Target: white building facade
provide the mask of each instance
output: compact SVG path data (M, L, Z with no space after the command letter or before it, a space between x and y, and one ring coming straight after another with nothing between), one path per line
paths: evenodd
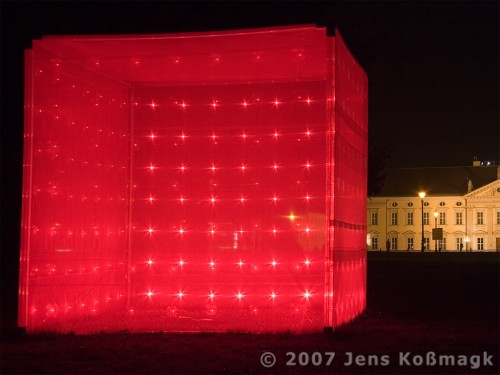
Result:
M414 196L380 196L368 198L367 211L367 240L368 250L379 251L414 251L422 251L422 227L425 251L500 251L500 178L477 189L471 189L468 193L461 195L433 195L428 193L422 200L416 191ZM443 234L442 240L432 240L432 228L442 228Z

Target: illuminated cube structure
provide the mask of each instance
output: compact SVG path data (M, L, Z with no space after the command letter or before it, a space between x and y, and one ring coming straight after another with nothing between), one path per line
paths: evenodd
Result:
M29 332L42 331L87 333L106 331L173 331L312 332L339 326L357 316L365 308L366 274L367 87L367 78L338 35L328 36L325 28L310 25L204 33L109 36L51 36L36 40L26 53L24 167L19 302L19 325Z

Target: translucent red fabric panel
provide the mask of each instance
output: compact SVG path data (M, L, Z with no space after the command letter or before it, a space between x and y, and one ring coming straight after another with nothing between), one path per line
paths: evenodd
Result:
M364 309L365 277L366 125L366 77L343 45L326 36L324 29L307 26L201 34L109 37L52 37L36 42L26 58L26 121L19 324L31 330L90 332L109 330L217 331L236 330L256 332L317 331L346 322Z
M65 318L79 317L125 306L125 284L124 272L126 268L127 230L129 129L128 124L130 106L127 86L94 74L64 61L35 44L33 50L28 53L26 77L26 107L22 245L21 253L20 318L30 329L42 329L49 323L60 329L64 327Z

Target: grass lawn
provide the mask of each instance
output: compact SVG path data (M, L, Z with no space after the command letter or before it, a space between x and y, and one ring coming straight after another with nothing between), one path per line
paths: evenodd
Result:
M10 334L3 329L1 348L1 373L110 373L156 373L195 374L212 373L317 374L384 373L401 374L500 374L499 363L500 333L499 253L369 253L368 258L368 309L354 321L330 334L323 333L303 335L282 334L276 335L264 334L260 335L235 333L213 334L116 333L80 336L72 335L34 335ZM418 366L418 356L426 356L431 351L438 355L453 355L455 360L468 360L467 365L459 366ZM264 352L272 352L276 357L276 364L270 368L263 367L259 361ZM470 356L481 355L482 362L484 351L494 366L481 362L479 369L472 369L470 359L474 362L478 358ZM346 365L350 353L357 356L358 364ZM404 359L417 364L408 366L399 358L409 352Z

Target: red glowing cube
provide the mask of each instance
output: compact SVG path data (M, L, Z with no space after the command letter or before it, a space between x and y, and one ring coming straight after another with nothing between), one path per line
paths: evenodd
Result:
M19 325L31 332L42 330L83 333L123 330L280 332L313 332L337 326L352 319L365 308L366 269L367 78L340 38L327 36L325 27L303 26L193 34L43 37L26 52L25 126L21 264L19 296Z

